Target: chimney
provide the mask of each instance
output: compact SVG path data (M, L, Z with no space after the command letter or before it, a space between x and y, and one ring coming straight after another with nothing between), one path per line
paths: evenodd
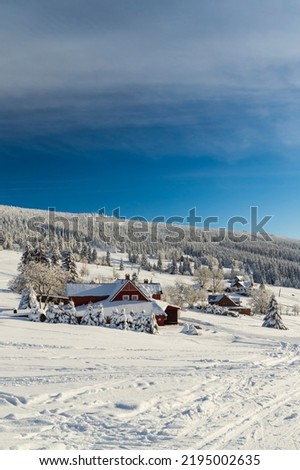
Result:
M144 279L144 284L148 284L149 283L148 279Z
M125 274L125 280L130 280L130 275L129 274Z

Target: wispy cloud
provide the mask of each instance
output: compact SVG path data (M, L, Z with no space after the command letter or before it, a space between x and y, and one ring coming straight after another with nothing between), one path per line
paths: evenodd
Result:
M29 145L42 145L44 151L57 149L61 152L86 148L127 150L155 157L160 156L181 155L187 157L211 156L232 161L245 158L258 148L279 154L296 155L300 144L297 130L299 121L300 52L298 46L300 39L299 23L300 5L298 1L270 0L225 0L202 0L164 0L115 1L107 0L54 0L47 2L36 0L2 2L0 22L0 140L14 146L21 142L24 146L33 138L52 136L51 144L36 142Z

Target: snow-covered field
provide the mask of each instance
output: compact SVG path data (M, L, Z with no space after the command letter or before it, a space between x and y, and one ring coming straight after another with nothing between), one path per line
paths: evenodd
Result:
M181 320L189 320L202 325L201 336L188 336L180 333L181 326L161 327L159 336L93 327L38 323L15 318L11 311L18 304L18 296L7 290L7 283L16 270L19 254L2 250L0 257L0 449L263 449L300 449L300 316L283 316L284 322L290 330L282 331L261 328L261 318L251 317L229 318L189 311L183 312ZM282 289L280 298L293 305L300 301L299 291Z

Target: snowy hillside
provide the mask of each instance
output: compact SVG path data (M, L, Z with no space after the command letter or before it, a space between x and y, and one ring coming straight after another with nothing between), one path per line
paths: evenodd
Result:
M20 255L10 251L0 251L0 258L0 449L250 449L298 449L300 445L300 415L299 411L300 391L299 371L300 359L300 316L283 316L288 331L273 330L261 327L262 319L257 317L223 317L191 311L182 312L182 321L189 321L202 326L199 336L189 336L181 333L182 325L161 327L159 336L78 325L34 323L15 317L12 312L18 301L18 296L7 290L7 283L16 271ZM300 301L299 290L282 289L279 298L292 305ZM102 267L92 267L101 274Z

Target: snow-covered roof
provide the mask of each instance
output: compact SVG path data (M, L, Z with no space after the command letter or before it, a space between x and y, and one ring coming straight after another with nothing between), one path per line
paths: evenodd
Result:
M127 279L129 280L121 281L121 282L114 292L110 295L110 300L112 301L122 289L122 287L128 284L131 284L135 289L141 293L141 295L148 299L149 297L148 293L142 290L140 285L138 285L131 280ZM125 281L125 285L124 283Z
M163 311L167 311L166 310L168 306L174 307L179 309L180 307L177 306L164 301L159 300L155 300L155 302Z
M211 301L217 303L224 297L227 297L237 304L240 302L240 296L236 294L222 293L224 294L213 295L209 295L209 301Z
M71 283L67 284L66 293L67 296L71 297L100 296L111 296L120 289L124 281L120 280L112 283L96 284L79 284Z
M139 284L140 289L148 296L151 297L155 294L159 294L163 291L162 290L160 283L142 283L144 284Z
M246 281L237 277L230 281L230 286L233 287L234 285L238 283L239 284L244 288L247 289L251 287L251 281Z
M222 299L220 298L223 298L225 294L219 294L217 295L209 295L209 300L211 301L218 302Z

